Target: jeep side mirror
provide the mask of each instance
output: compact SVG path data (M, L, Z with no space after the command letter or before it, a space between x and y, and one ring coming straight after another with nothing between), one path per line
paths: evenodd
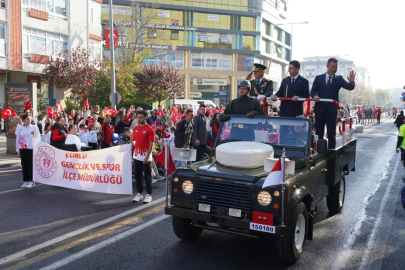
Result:
M317 151L320 155L321 154L325 155L327 152L327 141L324 139L318 139L317 144Z

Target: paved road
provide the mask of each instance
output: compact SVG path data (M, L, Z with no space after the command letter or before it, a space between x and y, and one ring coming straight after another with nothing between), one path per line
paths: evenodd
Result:
M263 241L205 231L197 242L184 244L174 236L171 227L171 219L163 214L165 183L160 181L155 185L154 202L148 205L132 204L128 196L121 196L82 192L38 184L34 189L20 189L21 172L18 166L0 170L0 269L188 269L373 269L404 269L405 213L399 202L399 194L402 183L403 170L400 165L400 156L395 154L396 130L391 120L385 120L381 124L366 128L364 134L359 134L355 172L346 177L347 191L345 205L341 214L329 216L325 201L321 204L315 217L314 240L307 243L303 257L297 264L290 266L279 261L273 243Z

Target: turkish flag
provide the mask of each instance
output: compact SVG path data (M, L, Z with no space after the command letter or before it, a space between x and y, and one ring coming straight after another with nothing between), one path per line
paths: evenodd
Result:
M106 106L104 110L105 114L105 115L109 115L110 116L118 114L119 111L117 110L112 109L107 107Z
M87 118L88 125L94 124L95 123L95 119L92 117L88 119Z
M164 114L161 108L160 108L157 115L160 119L161 118L165 115Z
M106 48L110 48L111 39L110 38L110 29L104 29L104 33L105 41ZM113 36L114 48L118 48L118 35L119 37L118 31L119 30L115 29L113 31Z
M84 107L89 108L89 106L88 97L83 104Z
M282 184L284 180L283 173L284 163L282 158L279 158L270 173L265 180L262 186L262 188L268 187L269 186Z
M59 116L58 112L54 111L53 114L52 118L55 119Z
M16 114L11 107L10 105L8 108L2 111L1 112L2 118L4 119L8 117L18 116Z
M58 111L63 111L63 107L60 101L59 101L56 106L56 109L58 109Z
M32 108L32 104L31 100L28 100L25 105L25 110L28 110Z
M46 109L47 116L48 115L51 119L53 116L53 109L50 107Z

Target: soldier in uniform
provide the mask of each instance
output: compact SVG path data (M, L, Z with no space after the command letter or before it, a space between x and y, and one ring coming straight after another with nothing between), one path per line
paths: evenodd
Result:
M273 82L270 80L264 78L264 72L267 68L267 67L261 64L256 63L252 72L247 75L246 80L250 80L252 87L249 94L252 97L256 97L258 101L259 100L261 105L263 104L263 100L265 97L269 98L273 93ZM265 109L266 116L268 111L267 108L268 105L266 101L266 111ZM252 80L251 81L252 75L253 73L255 78L256 79Z
M264 115L264 114L259 102L255 99L249 97L248 94L251 88L250 82L247 80L242 80L238 86L239 98L232 100L227 106L224 113L227 114L235 114L248 115L251 119L256 115Z

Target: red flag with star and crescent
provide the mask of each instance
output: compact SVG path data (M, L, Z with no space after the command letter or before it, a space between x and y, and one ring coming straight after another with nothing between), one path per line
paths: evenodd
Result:
M53 109L50 107L46 109L47 116L50 116L48 117L53 118Z
M25 110L28 110L32 108L32 102L33 101L29 100L25 103Z
M88 97L83 104L83 107L89 108L89 106Z
M8 108L2 111L1 112L2 118L4 119L10 117L17 116L16 114L11 107L10 105Z
M162 118L164 115L162 108L160 108L157 115L159 118Z
M114 115L118 114L119 111L117 110L112 109L107 107L104 108L105 115L113 116Z

